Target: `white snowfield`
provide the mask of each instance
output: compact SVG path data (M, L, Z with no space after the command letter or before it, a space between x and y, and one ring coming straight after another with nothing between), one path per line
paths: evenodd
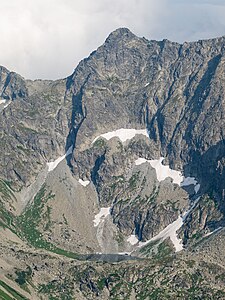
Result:
M183 177L180 171L176 171L171 169L170 168L168 165L166 166L163 165L162 162L164 159L165 158L161 157L157 160L147 160L143 158L138 158L135 162L136 165L138 165L142 164L146 162L150 163L150 164L156 171L157 178L159 182L163 181L164 180L168 177L172 178L173 182L179 185L180 185L183 180Z
M139 158L135 161L135 165L140 165L147 162L148 163L156 170L156 173L158 181L160 182L164 180L168 177L172 178L173 182L173 183L177 184L182 187L183 186L187 186L192 185L196 186L194 188L196 194L197 194L200 188L200 184L198 184L196 179L193 177L184 177L180 171L178 171L171 169L167 164L166 166L162 164L163 159L165 158L161 157L157 160L147 160L143 158Z
M195 186L194 189L196 194L197 194L200 188L200 184L198 184L197 180L193 177L186 177L185 179L184 177L183 183L182 181L180 186L182 186L180 187L185 186L193 185Z
M197 194L200 188L200 184L197 184L194 188L196 194Z
M10 100L2 99L0 99L0 106L2 104L6 104L2 107L5 108L12 102Z
M139 241L135 235L134 234L132 235L129 237L128 236L127 242L128 242L132 245L134 245L138 243Z
M118 137L121 141L123 143L128 140L132 139L135 135L141 134L149 138L149 136L147 130L148 129L135 130L137 129L126 129L122 128L117 130L103 134L102 134L94 139L92 143L92 144L101 137L106 138L104 139L109 140L113 138L114 137Z
M213 231L208 233L203 236L206 237L207 237L217 232L223 228L221 227L219 227Z
M83 186L85 187L91 182L87 180L85 181L81 180L83 179L79 179L78 182Z
M50 172L54 170L62 160L64 160L68 155L72 154L73 147L72 146L67 150L66 154L60 157L59 158L52 162L48 162L47 164L48 168L48 172Z
M188 186L193 184L194 185L198 184L197 183L196 179L193 177L186 177L186 179L185 177L181 183L181 186Z
M100 223L104 221L107 216L110 215L111 207L106 207L108 208L101 208L99 213L96 215L95 216L94 221L93 219L94 225L94 227L97 227Z
M7 100L3 99L0 99L0 104L5 104Z
M118 255L131 255L132 252L119 252Z
M175 248L175 251L178 252L182 250L183 248L182 240L177 237L177 231L182 227L183 223L183 219L180 215L177 220L170 224L163 230L157 235L151 239L145 242L139 242L139 243L138 247L142 247L153 241L159 240L163 241L168 238L170 238Z

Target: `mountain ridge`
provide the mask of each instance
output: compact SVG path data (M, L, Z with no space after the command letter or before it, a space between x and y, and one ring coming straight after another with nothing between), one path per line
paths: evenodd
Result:
M213 285L209 286L206 279L210 277L210 254L203 259L199 251L217 253L213 245L214 240L223 245L222 239L225 223L224 189L225 143L224 103L225 99L224 68L225 58L224 54L225 38L181 44L168 41L151 41L137 37L126 28L120 28L110 34L103 45L80 62L72 74L64 79L54 81L28 80L4 68L0 68L0 87L2 99L0 103L0 128L1 132L0 151L0 206L0 233L3 237L1 243L4 277L4 282L10 277L15 285L18 271L25 276L23 282L36 298L50 299L49 292L53 289L55 297L62 297L60 285L66 284L67 297L110 299L130 299L147 299L148 295L131 280L135 290L125 287L125 295L119 287L120 297L110 285L114 280L89 261L100 259L110 261L115 257L127 261L127 265L122 262L124 273L129 265L135 272L139 285L143 277L137 270L140 265L144 275L149 283L148 293L163 298L176 295L177 299L185 299L181 287L185 290L188 296L202 296L204 291L216 299L224 296L223 275L224 261L221 262L221 270L213 275ZM157 276L158 291L153 288L149 269L153 263L155 272L167 267L167 262L175 267L173 281L162 287L162 283L172 274L169 266L165 277ZM188 272L188 282L184 271L180 280L178 264L192 266L190 258L193 254L195 262ZM114 270L120 287L121 273L109 263L106 268ZM19 243L16 252L10 248L15 238ZM7 270L7 250L13 262ZM71 287L72 273L76 278L76 288ZM45 266L41 265L40 254L45 256ZM74 265L70 270L64 265L69 261ZM54 268L49 268L51 257L54 257ZM17 252L22 262L14 262ZM60 286L54 282L56 270ZM219 262L213 257L213 262L219 267ZM217 274L221 281L216 285ZM60 268L66 272L64 278Z

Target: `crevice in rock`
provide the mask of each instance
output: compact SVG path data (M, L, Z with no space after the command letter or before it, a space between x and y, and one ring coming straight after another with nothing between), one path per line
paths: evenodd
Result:
M98 182L99 180L99 175L98 173L102 164L105 160L105 156L106 150L100 157L99 155L95 162L95 164L92 170L91 171L91 179L96 188L97 192L99 192Z
M83 91L84 87L89 79L90 75L91 74L89 74L80 89L79 93L75 94L73 94L72 99L72 111L70 123L69 125L70 129L66 142L66 146L65 153L72 146L73 150L73 152L76 146L76 140L78 131L81 126L87 115L87 109L85 105L83 105ZM74 82L72 78L70 76L67 81L66 86L68 88L67 92L71 89ZM67 156L67 163L71 168L70 156Z

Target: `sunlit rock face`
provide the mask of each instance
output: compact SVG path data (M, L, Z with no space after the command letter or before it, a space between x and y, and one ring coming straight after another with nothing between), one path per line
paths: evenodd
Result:
M207 262L223 264L224 253L215 247L215 241L223 247L225 182L224 103L224 51L225 37L202 41L180 44L168 41L151 41L137 37L127 29L123 28L112 32L103 44L87 58L81 61L70 77L56 81L40 80L26 80L19 75L0 66L0 228L0 246L6 262L7 270L17 270L7 280L15 278L20 269L32 268L32 276L28 275L27 283L34 277L36 281L28 289L38 291L45 278L50 284L44 291L51 287L52 297L62 299L61 291L70 291L66 294L76 299L95 299L101 294L102 299L107 299L111 285L119 275L110 271L114 266L98 268L94 271L94 266L85 268L86 260L105 260L109 262L150 257L159 264L173 260L173 275L167 269L160 272L151 265L148 270L137 260L136 265L126 272L137 284L134 290L122 291L133 299L146 275L142 270L169 277L168 291L178 283L190 290L194 290L189 281L202 271L200 283L209 282ZM186 270L189 266L191 273L181 281L179 269ZM204 263L199 262L197 256L202 250ZM208 299L215 299L219 295L211 291ZM78 258L84 262L72 270ZM184 262L180 257L190 254L191 258ZM53 255L55 263L50 262L49 255ZM104 273L116 275L113 280ZM12 261L14 265L9 268L7 264ZM125 295L118 289L120 298ZM18 265L18 257L24 262ZM138 298L143 297L141 288ZM209 252L214 255L211 260ZM68 286L63 283L64 277ZM213 270L220 268L218 264ZM223 282L221 273L219 278Z

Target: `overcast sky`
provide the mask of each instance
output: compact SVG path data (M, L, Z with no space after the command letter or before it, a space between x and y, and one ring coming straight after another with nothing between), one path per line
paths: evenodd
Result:
M144 36L148 39L155 39L160 40L165 38L180 42L197 40L225 35L225 0L78 0L0 0L1 15L0 20L0 64L20 74L26 78L34 79L38 78L49 79L63 78L71 74L79 61L103 43L109 33L119 27L127 27L138 36Z

